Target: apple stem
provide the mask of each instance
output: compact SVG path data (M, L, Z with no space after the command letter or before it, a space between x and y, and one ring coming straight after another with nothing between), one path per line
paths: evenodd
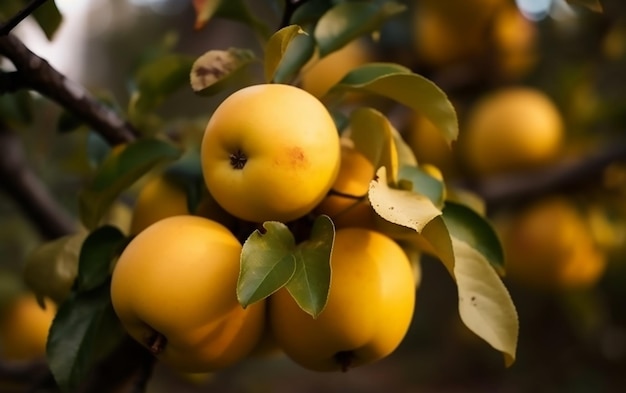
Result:
M366 198L368 196L367 193L363 195L355 195L341 192L334 189L332 189L328 191L328 195L331 196L336 196L357 200L362 200Z
M353 361L354 355L353 351L339 351L341 352L337 352L334 356L335 361L341 366L341 371L343 372L347 372L351 366Z
M145 342L148 348L152 355L156 356L162 352L165 348L167 341L166 337L160 333L156 332L153 332L146 336Z

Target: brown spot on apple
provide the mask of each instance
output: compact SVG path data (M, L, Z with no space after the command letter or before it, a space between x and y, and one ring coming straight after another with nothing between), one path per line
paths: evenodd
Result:
M308 161L306 156L303 150L299 147L292 147L287 150L287 162L291 166L295 168L306 168L308 165Z

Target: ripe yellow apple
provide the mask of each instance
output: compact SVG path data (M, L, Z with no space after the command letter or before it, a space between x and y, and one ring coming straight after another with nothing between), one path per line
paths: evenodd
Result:
M493 38L492 37L499 74L507 79L516 79L527 73L535 64L537 60L537 50L536 46L538 33L535 24L524 16L514 4L506 4L508 5L499 10L493 22L492 30Z
M56 308L51 300L45 299L45 309L38 304L34 294L28 293L21 295L4 310L0 320L0 359L20 361L45 357L48 333L56 312Z
M465 132L460 134L459 147L463 159L476 176L485 176L526 169L533 169L549 163L559 154L564 137L564 127L562 117L558 109L551 99L543 92L534 88L517 86L504 88L490 93L477 102L467 115Z
M154 223L164 218L172 216L189 214L187 200L187 196L184 189L174 184L163 176L155 176L148 179L145 184L140 190L135 203L130 228L130 234L135 235Z
M412 34L416 52L419 60L436 67L448 66L456 62L463 61L482 54L488 47L488 39L487 34L490 22L498 10L504 4L503 0L424 0L415 3L413 15Z
M494 221L501 235L507 262L507 277L523 285L539 289L562 289L587 287L595 284L605 270L607 261L605 253L596 245L589 226L574 204L564 197L548 197L537 202L507 219L502 218Z
M237 91L225 99L214 112L208 123L202 140L201 151L203 175L208 189L217 202L227 211L240 219L253 222L262 222L272 220L286 222L294 220L307 214L324 198L338 174L340 162L340 148L338 132L332 118L324 105L310 93L291 85L275 84L261 84L247 87Z
M277 341L287 356L305 368L318 371L332 371L343 370L373 362L385 357L394 351L402 341L411 323L415 301L415 280L410 261L404 251L391 239L377 232L361 228L345 228L337 231L331 258L332 274L327 306L316 319L303 311L284 288L269 297L270 322Z
M358 39L352 41L342 48L332 53L321 59L315 58L311 60L310 65L305 66L301 76L302 80L302 88L317 97L322 97L349 72L353 69L366 63L372 60L372 56L371 52L363 40Z
M243 310L236 297L236 285L239 272L239 262L242 246L230 231L219 223L197 216L176 216L163 219L143 230L130 242L121 255L113 271L111 286L112 304L123 325L130 335L149 350L164 363L183 372L208 372L231 365L247 356L257 344L263 331L265 302L261 301Z
M346 143L341 143L341 160L339 173L329 193L315 209L316 214L327 214L333 221L336 228L353 227L353 226L373 228L373 215L376 214L370 204L367 196L370 182L375 178L375 169L373 164L361 153L352 146Z

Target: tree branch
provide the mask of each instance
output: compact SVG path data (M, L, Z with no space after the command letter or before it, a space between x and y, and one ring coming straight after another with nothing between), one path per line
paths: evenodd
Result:
M39 7L44 4L48 0L31 0L31 2L29 3L21 10L6 22L0 25L0 36L6 35L16 26L23 20L35 11Z
M18 137L0 124L0 188L7 192L24 213L37 228L40 234L47 239L54 239L74 232L76 228L74 220L60 207L47 188L28 166L22 145Z
M489 210L496 210L506 205L513 205L533 199L552 192L577 192L586 184L592 184L596 185L601 181L604 170L612 163L626 160L626 143L622 140L617 140L598 152L575 160L569 160L535 172L524 173L493 178L482 181L466 182L457 183L457 185L474 191L484 199Z
M11 72L4 72L0 71L0 95L7 93L13 93L19 90L23 89L27 87L27 85L24 79L19 72L15 71Z
M5 56L14 64L26 87L37 91L58 103L103 136L111 145L115 145L132 141L136 138L136 133L133 127L110 108L99 101L80 85L68 79L56 70L46 61L32 52L14 35L0 36L0 54Z

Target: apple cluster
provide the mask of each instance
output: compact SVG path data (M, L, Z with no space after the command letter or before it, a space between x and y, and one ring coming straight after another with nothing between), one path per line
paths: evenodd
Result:
M204 372L222 369L255 354L271 352L283 353L305 368L318 371L345 370L383 358L395 350L407 333L413 315L416 281L409 258L396 242L369 225L373 212L366 199L368 183L374 178L374 166L340 137L332 117L324 105L308 92L290 85L264 84L244 88L227 97L213 113L206 127L201 146L201 166L206 186L215 205L242 222L261 224L268 221L288 223L308 215L326 214L332 218L336 228L330 260L332 272L327 304L316 318L304 311L285 287L244 308L239 302L236 291L243 245L228 226L213 219L188 213L186 205L178 211L170 206L171 216L144 223L117 261L113 273L111 288L112 304L127 332L161 361L184 372Z

